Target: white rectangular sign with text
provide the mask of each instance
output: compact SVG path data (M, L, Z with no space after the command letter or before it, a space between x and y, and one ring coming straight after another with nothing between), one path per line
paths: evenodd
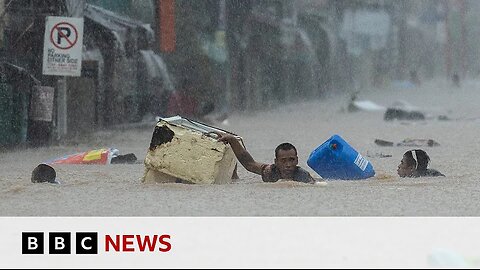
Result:
M43 66L43 75L72 76L81 76L83 37L83 30L84 22L83 18L61 17L50 16L46 18L44 41Z

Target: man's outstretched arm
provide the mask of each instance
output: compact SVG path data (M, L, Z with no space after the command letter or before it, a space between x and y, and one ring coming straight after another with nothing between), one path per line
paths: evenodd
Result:
M256 162L250 154L240 143L236 137L230 134L215 132L219 136L218 141L230 144L230 145L238 160L248 171L261 175L262 173L262 169L265 164Z

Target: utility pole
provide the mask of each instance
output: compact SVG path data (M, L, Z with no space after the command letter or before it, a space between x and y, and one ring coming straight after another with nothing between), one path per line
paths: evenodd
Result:
M406 44L407 40L406 37L407 27L406 23L407 11L407 1L397 1L398 5L396 9L396 23L398 28L397 37L397 44L398 42L397 49L398 53L397 57L398 60L396 69L397 71L397 79L405 79L406 71L406 59L407 53L406 49L407 45Z
M157 0L157 37L159 40L160 52L170 53L175 51L176 38L175 25L175 0Z
M67 128L67 84L65 76L59 76L57 83L57 131L58 129L57 140L61 140L65 139L68 131Z
M466 15L466 1L464 0L459 0L460 2L460 10L461 30L461 53L462 73L462 78L466 78L467 66L467 60L466 56L467 48L467 38L466 21L465 23Z
M445 48L445 57L446 57L445 61L446 69L446 73L447 79L449 79L451 75L452 56L451 55L451 38L449 28L449 10L450 12L449 1L447 0L444 1L445 9L445 31L446 35Z
M231 75L229 55L228 48L226 44L226 33L227 21L226 23L227 15L226 0L219 0L218 5L218 17L217 28L215 34L215 41L217 45L225 50L226 56L225 63L222 64L221 79L222 83L220 86L220 92L223 88L225 93L221 93L221 107L222 113L226 113L230 111L230 103L232 95L231 90Z

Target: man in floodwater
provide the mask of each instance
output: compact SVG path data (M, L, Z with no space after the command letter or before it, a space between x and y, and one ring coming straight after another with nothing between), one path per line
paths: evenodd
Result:
M232 135L224 133L215 133L219 136L218 140L230 144L239 162L249 171L256 174L261 175L264 182L276 182L281 179L290 180L306 183L316 183L310 173L298 166L298 159L296 147L289 143L283 143L277 146L275 150L275 155L274 164L266 164L255 161L248 151L241 145L237 138Z

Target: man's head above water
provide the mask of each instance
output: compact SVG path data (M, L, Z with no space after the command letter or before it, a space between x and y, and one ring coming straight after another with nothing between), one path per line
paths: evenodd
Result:
M292 144L288 143L282 143L276 147L275 152L275 158L274 162L280 173L283 178L291 178L293 175L298 164L298 157L296 148Z

